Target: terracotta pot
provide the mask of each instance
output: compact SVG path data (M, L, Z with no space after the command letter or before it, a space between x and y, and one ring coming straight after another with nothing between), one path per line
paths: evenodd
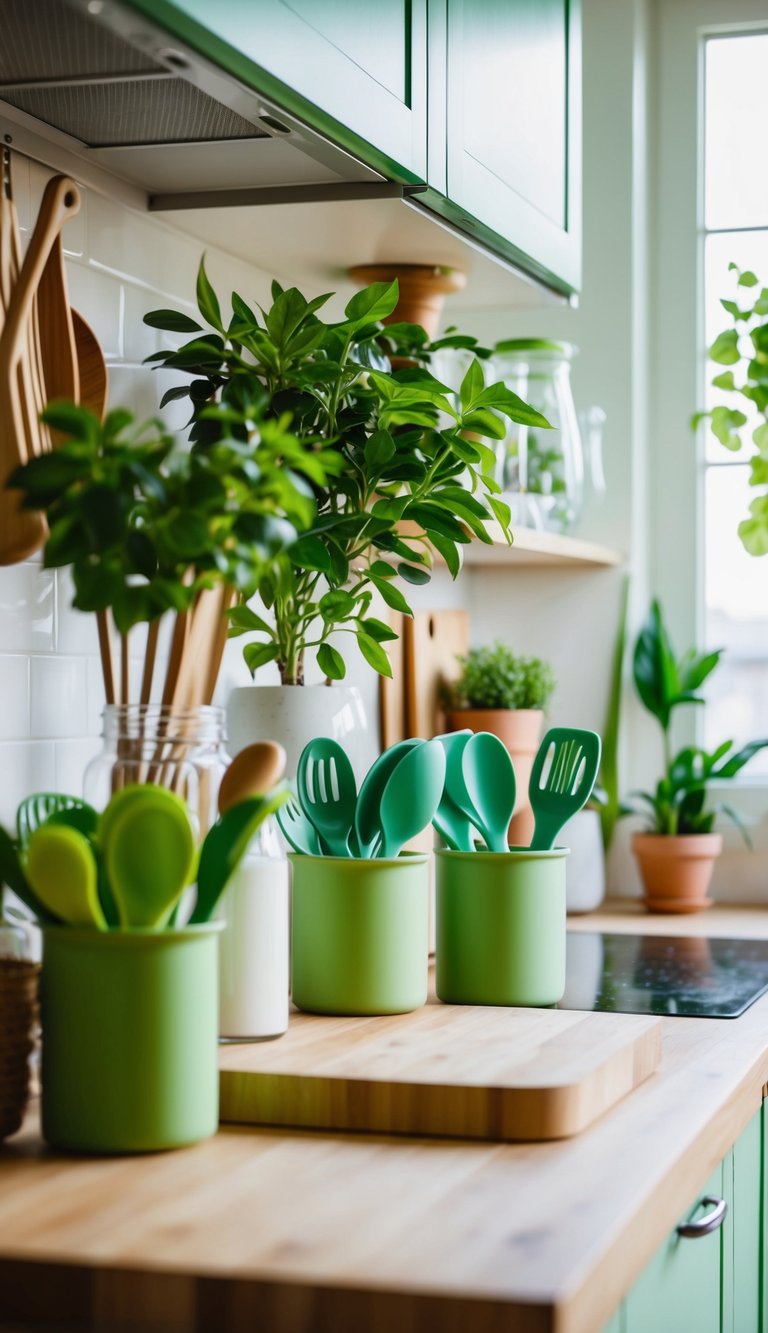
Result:
M718 834L668 836L638 833L633 836L633 850L637 858L646 893L645 903L650 911L677 913L698 911L712 904L707 894L712 877L715 861L722 849L722 836Z
M509 828L508 837L511 845L529 846L533 833L534 821L528 798L528 787L533 764L539 745L544 714L542 710L463 709L449 711L448 724L450 730L470 729L474 732L487 731L497 736L506 746L514 765L516 781L516 798L513 816Z
M442 265L420 264L410 264L391 262L355 266L349 270L349 275L362 286L377 282L391 282L398 279L400 296L397 307L383 322L388 323L404 321L421 325L433 340L437 336L446 295L462 290L466 283L466 276L463 272Z

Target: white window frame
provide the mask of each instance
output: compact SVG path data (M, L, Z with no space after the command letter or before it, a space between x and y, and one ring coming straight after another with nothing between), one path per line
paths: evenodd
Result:
M695 442L687 424L693 411L703 405L708 374L704 325L704 79L705 37L768 31L765 0L655 0L654 44L649 105L654 108L652 171L657 194L650 221L652 290L650 371L649 516L650 583L662 601L677 650L703 641L704 589L704 428ZM738 784L738 804L745 814L764 815L768 806L768 783L745 776ZM690 709L684 723L689 729L687 739L694 740L697 723L696 710ZM727 786L730 802L736 804L736 783ZM768 557L763 557L766 567L766 592L768 598Z

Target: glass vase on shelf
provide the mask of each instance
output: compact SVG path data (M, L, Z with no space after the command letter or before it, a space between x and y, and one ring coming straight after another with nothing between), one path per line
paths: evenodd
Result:
M498 479L512 510L513 522L536 528L563 533L572 530L581 512L584 492L584 459L580 431L570 383L570 362L578 350L569 343L543 339L512 339L496 344L493 355L495 371L510 389L545 416L553 430L543 430L514 423L510 424Z
M103 744L101 752L88 764L84 779L84 798L98 810L103 810L116 791L133 784L154 783L174 791L186 802L197 836L201 839L216 820L219 784L230 761L225 749L225 721L223 709L207 705L179 710L160 704L106 705L103 714Z

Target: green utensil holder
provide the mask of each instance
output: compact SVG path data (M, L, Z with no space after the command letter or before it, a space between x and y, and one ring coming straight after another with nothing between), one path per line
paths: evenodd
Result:
M417 1009L427 1001L428 970L429 854L404 854L397 858L363 859L304 856L288 854L293 868L292 926L292 999L298 1008L313 1013L362 1016L402 1013Z
M436 851L436 986L438 998L445 1003L533 1007L555 1005L564 994L566 971L566 929L565 848L542 851L513 847L508 853Z
M54 1147L90 1153L133 1153L180 1147L215 1134L218 1123L218 936L223 925L216 922L174 930L117 930L108 932L72 927L45 927L41 989L42 1025L42 1128L45 1139Z

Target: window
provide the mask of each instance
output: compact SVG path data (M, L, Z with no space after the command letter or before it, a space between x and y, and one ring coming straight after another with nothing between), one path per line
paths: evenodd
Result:
M733 326L719 301L748 295L728 268L730 262L755 272L762 286L768 286L768 172L765 167L765 130L768 123L768 32L742 32L707 36L704 46L703 201L703 270L700 274L706 347L722 329ZM737 524L747 516L749 502L758 493L748 487L747 447L734 454L721 447L708 430L702 444L704 528L703 607L702 627L707 647L725 646L726 654L714 677L703 716L703 742L710 750L727 737L742 743L768 734L768 556L748 556L737 535ZM710 387L717 370L702 351L701 378L706 387L705 405L710 409L720 402L746 410L745 403ZM768 751L764 751L749 764L748 780L768 778ZM747 442L758 418L744 426L742 436Z

